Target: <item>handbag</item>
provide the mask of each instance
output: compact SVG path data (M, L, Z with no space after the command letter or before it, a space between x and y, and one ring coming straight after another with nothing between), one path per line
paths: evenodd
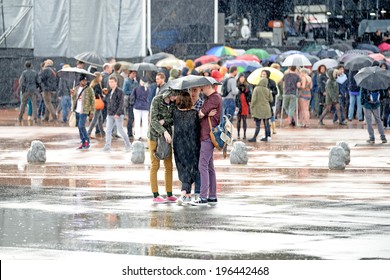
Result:
M95 109L98 110L103 110L104 106L104 104L103 100L99 97L96 99L95 100Z
M72 111L70 115L69 122L69 126L72 127L76 127L76 112Z
M210 138L215 148L219 150L223 150L223 154L224 158L226 158L227 152L227 145L231 145L233 141L232 137L233 127L232 123L228 120L230 115L224 115L220 124L214 127L212 127L210 117L208 117L208 120L210 128Z
M171 154L171 146L170 144L166 142L165 138L163 135L158 138L158 139L156 151L153 155L154 155L154 157L160 160L164 160L168 158Z

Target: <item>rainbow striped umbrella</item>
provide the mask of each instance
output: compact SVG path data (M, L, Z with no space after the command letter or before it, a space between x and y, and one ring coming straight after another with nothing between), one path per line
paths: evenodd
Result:
M227 46L217 46L210 49L206 52L206 55L214 55L219 57L226 56L237 56L237 52L232 48Z

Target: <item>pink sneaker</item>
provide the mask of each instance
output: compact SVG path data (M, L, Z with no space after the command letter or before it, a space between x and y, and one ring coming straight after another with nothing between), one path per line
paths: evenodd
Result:
M176 198L173 194L172 196L166 198L166 201L169 203L175 203L177 200L177 196Z
M167 201L167 200L160 196L159 196L155 198L153 198L153 203L158 204L166 203Z

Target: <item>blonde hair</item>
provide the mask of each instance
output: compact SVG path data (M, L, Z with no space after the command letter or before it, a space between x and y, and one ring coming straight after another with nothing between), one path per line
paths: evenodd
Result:
M100 72L95 72L94 74L96 77L91 81L90 86L92 88L96 86L96 85L100 85L101 88L101 81L98 79L103 76L101 74Z

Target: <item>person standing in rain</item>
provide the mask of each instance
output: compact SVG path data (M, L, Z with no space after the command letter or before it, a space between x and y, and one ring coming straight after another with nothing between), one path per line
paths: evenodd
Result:
M115 124L119 133L122 137L125 143L126 152L129 152L131 149L131 144L123 128L124 112L124 94L122 89L118 87L118 82L116 76L109 76L109 82L110 92L106 95L107 105L107 117L106 122L107 120L106 131L106 142L103 151L110 152L111 150L112 135L111 134Z
M310 126L310 112L309 110L311 97L312 81L311 77L310 76L310 70L306 68L301 68L300 72L301 82L301 86L298 91L299 101L298 99L299 113L299 122L302 127L306 128Z
M168 144L172 143L173 112L176 108L175 101L177 97L177 92L168 89L167 91L154 97L151 104L150 113L150 121L148 135L149 141L148 139L149 152L151 161L150 174L150 179L151 189L153 196L153 203L157 204L166 203L173 203L177 201L177 197L173 195L172 190L173 178L172 180L173 172L172 151L170 151L170 155L163 160L165 169L165 188L167 195L166 199L160 196L158 187L157 174L160 167L160 159L154 156L157 149L158 138L163 136Z
M357 71L350 71L348 76L349 94L349 103L348 116L348 120L351 122L353 120L355 109L355 105L357 105L357 115L358 119L360 122L364 121L363 116L362 104L359 102L360 98L360 88L356 83L354 76L359 72Z
M297 91L300 86L301 88L301 80L296 66L290 66L288 70L285 71L283 79L282 78L283 84L283 108L287 113L288 116L286 120L289 126L295 126L295 121L292 120L297 120L296 115L296 105Z
M178 205L191 202L191 186L199 177L199 172L198 167L200 147L199 132L200 127L199 123L198 112L193 108L191 96L188 92L182 91L178 96L176 100L177 109L173 113L173 119L174 131L173 144L174 156L179 179L182 183L182 187L181 189L182 193L180 197L177 201Z
M368 138L367 143L371 144L375 144L375 137L374 130L372 124L372 115L374 117L381 140L382 143L388 143L386 138L384 129L383 124L380 117L380 110L381 100L387 97L389 93L388 93L387 89L385 90L370 91L362 88L361 91L361 101L366 119L367 130L369 135L369 140Z
M57 121L56 111L52 103L52 97L57 89L58 83L57 75L56 71L53 67L53 60L47 59L43 70L39 76L39 82L42 88L43 94L43 98L45 105L46 111L45 109L44 121L49 121L50 113L52 117L51 121Z
M104 132L103 125L102 109L98 110L95 107L95 113L91 122L88 129L88 132L89 138L92 133L92 131L96 126L97 128L96 130L100 131L101 135L102 133L105 134ZM100 72L95 72L95 77L92 81L90 85L94 92L95 98L96 99L94 100L99 99L103 100L104 98L101 82L102 80L102 76ZM96 137L96 132L95 135Z
M71 100L70 91L74 85L73 86L74 81L68 80L65 78L60 78L59 82L58 91L58 97L61 102L62 120L63 123L67 123L67 118L68 114L71 110ZM70 65L66 64L64 65L63 65L62 69L65 69L70 67Z
M131 96L132 93L134 89L138 87L139 84L136 78L137 71L130 71L127 78L125 78L123 89L125 96L124 102L125 106L125 110L127 110L128 119L127 124L127 133L128 137L132 140L134 137L133 131L134 115L134 96Z
M210 135L211 127L210 129L209 119L210 117L211 126L213 127L217 126L220 122L222 111L222 96L215 90L214 85L208 85L201 88L206 97L206 99L198 114L200 119L200 141L201 143L199 161L199 169L201 181L200 196L199 198L194 200L191 204L195 206L200 206L215 205L217 202L217 193L216 176L213 158L214 146L211 140ZM210 115L212 112L213 116Z
M251 94L250 92L248 83L247 83L245 75L241 73L238 78L237 85L239 92L236 97L235 99L236 107L238 108L237 119L237 138L240 139L241 121L242 119L243 127L243 139L246 139L247 123L247 118L249 114L249 109L251 98Z
M26 61L25 64L26 70L23 71L19 80L20 88L22 92L22 98L18 120L20 122L22 122L26 106L29 98L31 99L33 115L33 120L37 122L37 104L36 97L38 86L38 75L36 71L32 69L32 65L31 61Z
M76 124L79 131L80 141L81 139L81 145L77 149L90 149L90 140L85 126L87 118L89 115L94 113L95 109L95 97L92 88L88 86L88 81L86 75L80 75L79 80L79 85L74 89L70 91L72 98L72 107L76 114Z
M238 88L237 87L237 83L235 78L236 74L237 76L238 70L236 66L233 66L229 68L229 76L225 79L228 79L226 84L227 90L228 93L226 97L223 97L222 108L222 112L221 119L223 115L229 115L229 119L232 124L235 112L236 107L235 102L235 98L239 92Z

